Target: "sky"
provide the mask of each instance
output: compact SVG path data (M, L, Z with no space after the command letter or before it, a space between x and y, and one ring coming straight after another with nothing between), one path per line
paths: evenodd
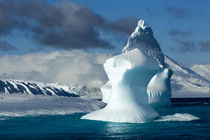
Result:
M210 8L209 10L210 0L204 0L200 1L196 0L131 0L102 0L98 1L94 0L33 0L0 0L0 60L1 66L5 69L0 71L0 77L26 79L30 79L47 82L53 82L60 81L63 83L69 83L65 76L66 72L56 78L49 80L38 78L49 72L50 66L61 65L61 60L59 65L56 57L63 59L62 66L59 70L55 67L52 67L58 71L65 67L65 62L72 61L70 65L77 64L72 62L82 59L80 57L72 54L74 52L80 52L79 55L88 56L88 60L96 56L100 55L104 56L100 63L96 60L86 63L95 66L103 63L107 58L120 53L122 49L126 44L128 38L135 28L139 19L144 19L148 25L153 29L154 35L158 42L164 54L186 65L201 64L210 64ZM25 67L31 67L31 63L38 62L34 65L34 69L23 68L22 63L17 61L27 62ZM49 66L44 69L45 64L37 61L45 61ZM31 61L24 59L32 57ZM74 57L68 56L65 54L73 55ZM92 78L93 82L98 80ZM80 78L76 77L75 82ZM42 58L49 57L49 59ZM55 71L52 75L57 73Z

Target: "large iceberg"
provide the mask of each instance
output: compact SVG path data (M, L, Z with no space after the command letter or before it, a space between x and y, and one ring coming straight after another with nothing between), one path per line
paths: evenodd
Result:
M153 110L148 103L148 97L146 91L147 85L154 74L158 72L159 68L157 62L143 54L139 49L134 49L130 51L111 58L106 61L104 65L104 69L107 74L112 86L112 90L110 98L106 107L102 109L88 114L82 117L82 119L99 120L103 121L120 122L142 123L143 122L150 121L158 117L158 113Z
M153 98L159 98L157 101L164 101L159 99L163 97L170 98L170 96L161 95L166 93L166 90L161 89L160 87L166 87L170 84L171 70L167 69L164 60L164 56L161 50L159 45L153 36L153 33L150 27L147 26L143 20L139 20L138 24L135 30L131 35L128 40L127 44L124 48L122 54L113 57L107 60L104 65L105 72L107 73L109 80L101 89L103 96L102 102L108 103L106 107L83 116L82 119L99 120L103 121L120 122L141 123L153 120L159 116L157 112L149 105L149 101L155 101ZM146 90L149 83L152 83L149 89L155 89L150 92L152 90ZM160 84L159 89L156 89L156 84ZM147 94L147 91L151 94Z

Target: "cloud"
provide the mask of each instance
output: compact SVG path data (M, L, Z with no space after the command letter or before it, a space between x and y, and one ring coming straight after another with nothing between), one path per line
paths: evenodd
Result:
M171 29L173 30L169 30L168 33L170 36L175 37L185 37L192 34L192 31L191 30L185 31L178 30L176 29Z
M100 15L93 12L88 7L79 5L75 3L67 1L61 1L51 4L48 3L44 0L18 0L2 0L0 3L0 35L10 34L13 30L17 29L27 34L33 39L43 45L56 48L69 49L81 49L96 48L111 49L115 47L107 40L101 38L99 31L105 29L112 33L126 34L130 34L132 32L134 24L137 24L135 18L124 18L113 21L106 19Z
M191 52L195 52L197 49L196 43L194 41L188 40L184 41L182 40L174 39L174 41L178 44L179 50L180 51L184 53Z
M134 17L129 17L125 18L121 18L114 21L109 21L106 26L102 27L107 31L108 30L109 32L118 33L122 34L127 35L131 34L134 30L138 22L138 21L139 20Z
M4 41L0 41L0 50L3 51L17 50L17 48L16 48L8 43L9 42Z
M187 10L189 9L175 7L171 6L170 6L166 8L167 13L171 16L173 17L180 18L185 18L190 16L191 15L191 11Z
M70 51L59 51L49 52L33 53L22 55L8 55L0 57L0 63L1 67L0 72L0 78L18 79L23 80L31 80L49 83L59 83L69 85L73 85L77 84L82 85L97 86L101 86L107 79L106 73L105 73L103 68L103 64L107 58L111 57L111 54L99 53L88 53L84 51L78 50L74 50Z
M200 41L199 43L200 49L200 51L205 52L210 52L210 41Z
M147 15L154 16L158 15L158 13L154 12L152 9L148 8L147 7L146 12L149 14Z

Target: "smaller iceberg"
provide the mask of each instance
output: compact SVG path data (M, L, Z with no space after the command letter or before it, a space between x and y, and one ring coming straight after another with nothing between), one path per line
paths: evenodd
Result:
M153 77L150 81L147 87L148 101L151 106L156 107L165 107L170 106L171 102L170 100L172 95L171 90L171 85L170 80L173 73L173 71L171 69L167 68L163 68L154 76Z

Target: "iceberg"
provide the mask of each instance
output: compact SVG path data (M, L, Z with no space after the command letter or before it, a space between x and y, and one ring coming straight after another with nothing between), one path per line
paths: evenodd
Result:
M83 119L95 120L115 122L141 123L154 120L155 118L159 117L158 113L150 106L157 105L155 106L170 105L171 91L170 80L173 72L168 68L164 61L165 57L158 43L154 37L153 38L153 33L151 28L147 26L143 20L139 20L138 24L135 30L131 35L128 40L127 45L123 49L123 53L113 57L107 60L104 64L104 69L108 76L109 80L101 89L103 96L102 102L104 102L108 104L102 109L92 112L81 117Z
M170 106L171 102L170 99L172 95L171 90L171 82L170 84L171 77L173 73L173 71L172 70L168 68L163 68L165 69L162 69L154 76L153 77L150 81L147 87L148 101L151 106L156 107L165 107Z
M128 40L127 44L124 48L122 54L113 57L107 60L104 65L105 72L107 73L109 80L101 89L103 96L102 102L108 103L106 107L97 111L95 111L83 116L82 119L96 120L116 122L120 122L141 123L153 120L159 116L157 112L149 105L147 91L147 86L153 76L162 68L166 67L164 60L164 56L161 50L159 45L153 36L153 33L150 27L149 28L143 20L139 20L138 24L135 30L131 35Z
M159 68L158 63L151 58L147 56L137 48L132 50L113 57L107 60L104 65L105 72L106 72L109 79L112 87L111 94L106 107L97 111L92 112L86 115L82 116L82 119L96 120L114 122L122 122L137 123L141 123L153 120L159 116L157 112L151 108L148 102L148 97L146 91L147 85L152 77L158 72Z

